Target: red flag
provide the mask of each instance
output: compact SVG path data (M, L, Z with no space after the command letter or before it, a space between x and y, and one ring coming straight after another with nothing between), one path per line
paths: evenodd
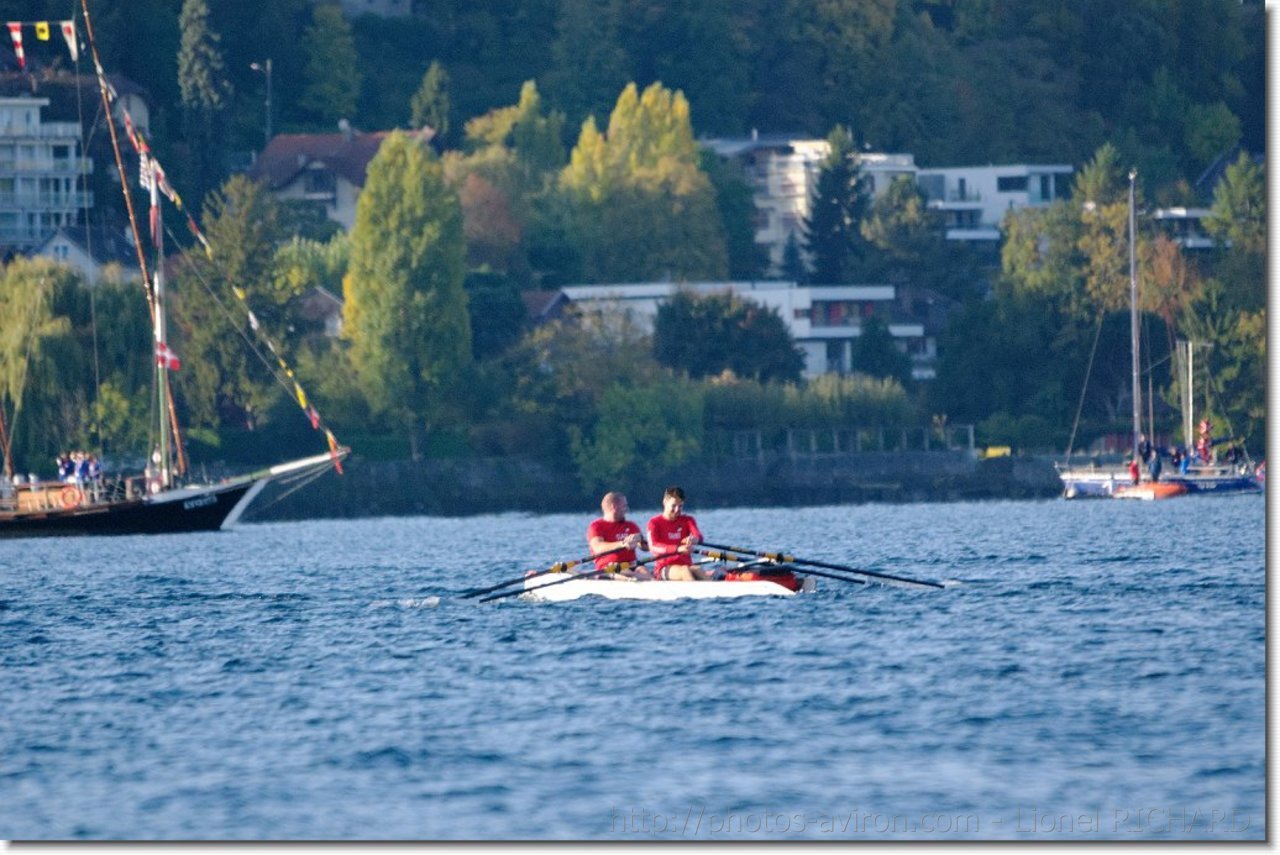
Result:
M25 55L23 45L21 29L22 25L21 22L7 22L7 26L14 45L14 49L20 70L25 70Z
M170 371L176 371L180 369L180 361L178 355L166 344L162 342L158 342L155 348L156 364L164 367Z
M320 426L320 417L317 411L312 406L308 406L305 412L313 428L318 430Z

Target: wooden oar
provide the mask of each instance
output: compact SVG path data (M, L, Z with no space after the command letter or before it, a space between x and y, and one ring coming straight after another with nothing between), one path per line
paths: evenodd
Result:
M913 579L880 572L800 558L778 553L771 553L731 546L706 543L702 544L709 548L731 551L749 555L755 555L783 563L792 563L810 568L815 567L894 581L906 584L941 589L946 586L935 582Z
M494 594L481 598L479 602L484 603L535 591L577 580L584 580L598 578L610 573L615 573L637 568L655 559L653 557L633 563L624 562L607 564L606 567L582 574L571 574L567 578L555 580L534 587Z
M493 592L517 583L521 583L526 579L560 572L564 572L588 562L593 561L597 558L626 550L626 547L620 547L594 555L589 555L579 559L565 562L559 562L546 569L522 575L496 584L488 587L468 590L459 595L463 598L472 598Z

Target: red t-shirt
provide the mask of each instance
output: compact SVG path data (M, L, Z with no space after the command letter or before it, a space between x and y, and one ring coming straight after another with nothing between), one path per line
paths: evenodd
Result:
M614 522L601 518L593 521L589 526L587 532L588 545L597 536L608 542L615 542L623 540L629 534L641 534L639 527L635 522L628 520ZM636 563L637 558L634 550L623 550L595 558L596 569L602 569L611 563L620 562Z
M693 558L686 554L678 554L676 551L686 537L693 533L701 542L702 534L691 516L679 515L670 521L660 514L653 517L648 524L648 530L650 551L656 555L664 556L655 561L655 569L660 570L670 565L691 564Z

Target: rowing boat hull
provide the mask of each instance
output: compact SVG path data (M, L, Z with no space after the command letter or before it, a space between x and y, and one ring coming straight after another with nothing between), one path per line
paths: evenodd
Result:
M570 574L545 574L526 580L522 599L545 602L561 602L574 600L587 596L596 596L608 599L667 601L686 599L712 599L760 596L785 597L795 596L795 592L772 581L760 580L736 581L691 581L641 580L621 578L575 578ZM811 591L815 588L813 579L805 579L800 591Z

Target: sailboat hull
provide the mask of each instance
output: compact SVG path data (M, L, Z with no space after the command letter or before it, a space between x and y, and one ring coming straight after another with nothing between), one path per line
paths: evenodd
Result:
M1255 475L1221 469L1215 472L1166 474L1158 484L1164 488L1159 496L1151 494L1150 498L1168 498L1179 495L1233 495L1264 492L1264 483ZM1140 488L1148 488L1152 482L1145 481L1138 485L1132 485L1127 472L1117 471L1111 472L1096 470L1060 470L1059 475L1063 484L1063 496L1069 499L1090 498L1139 497Z
M53 536L154 534L217 531L237 510L258 482L252 479L233 483L171 491L152 497L44 511L0 512L0 538Z

